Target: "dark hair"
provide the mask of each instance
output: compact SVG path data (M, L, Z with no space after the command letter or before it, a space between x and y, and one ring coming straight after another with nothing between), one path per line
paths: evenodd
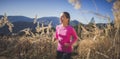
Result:
M62 12L66 17L67 19L68 17L68 25L70 21L70 14L67 12Z

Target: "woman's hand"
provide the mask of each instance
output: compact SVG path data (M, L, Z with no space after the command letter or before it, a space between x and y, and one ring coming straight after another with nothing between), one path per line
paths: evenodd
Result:
M66 43L64 44L66 48L70 46L70 43Z

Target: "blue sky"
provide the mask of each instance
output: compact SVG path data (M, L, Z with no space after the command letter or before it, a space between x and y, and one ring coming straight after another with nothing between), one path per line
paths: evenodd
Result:
M0 0L0 15L4 15L2 14L7 13L8 16L14 15L12 16L19 15L26 16L32 18L34 18L37 13L38 17L45 17L54 16L59 17L60 13L64 11L66 11L70 13L71 15L71 20L74 20L75 19L83 23L88 23L92 17L95 17L95 21L99 23L103 23L108 21L102 18L97 17L95 14L89 12L93 11L91 12L96 12L103 15L109 15L112 20L113 20L112 8L113 2L109 3L105 0L79 0L77 1L81 4L81 8L77 9L75 9L73 5L71 3L70 4L68 0Z

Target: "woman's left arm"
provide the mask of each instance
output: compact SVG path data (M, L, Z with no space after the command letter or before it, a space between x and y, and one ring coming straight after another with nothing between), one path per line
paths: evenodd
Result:
M71 32L73 33L71 33L73 38L72 39L70 45L73 45L78 39L78 37L74 28L73 27Z

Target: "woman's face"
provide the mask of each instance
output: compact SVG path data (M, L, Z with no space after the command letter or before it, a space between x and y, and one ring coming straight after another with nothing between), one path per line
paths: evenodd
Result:
M68 24L69 19L67 18L66 17L64 13L61 13L60 16L60 22L64 24Z

